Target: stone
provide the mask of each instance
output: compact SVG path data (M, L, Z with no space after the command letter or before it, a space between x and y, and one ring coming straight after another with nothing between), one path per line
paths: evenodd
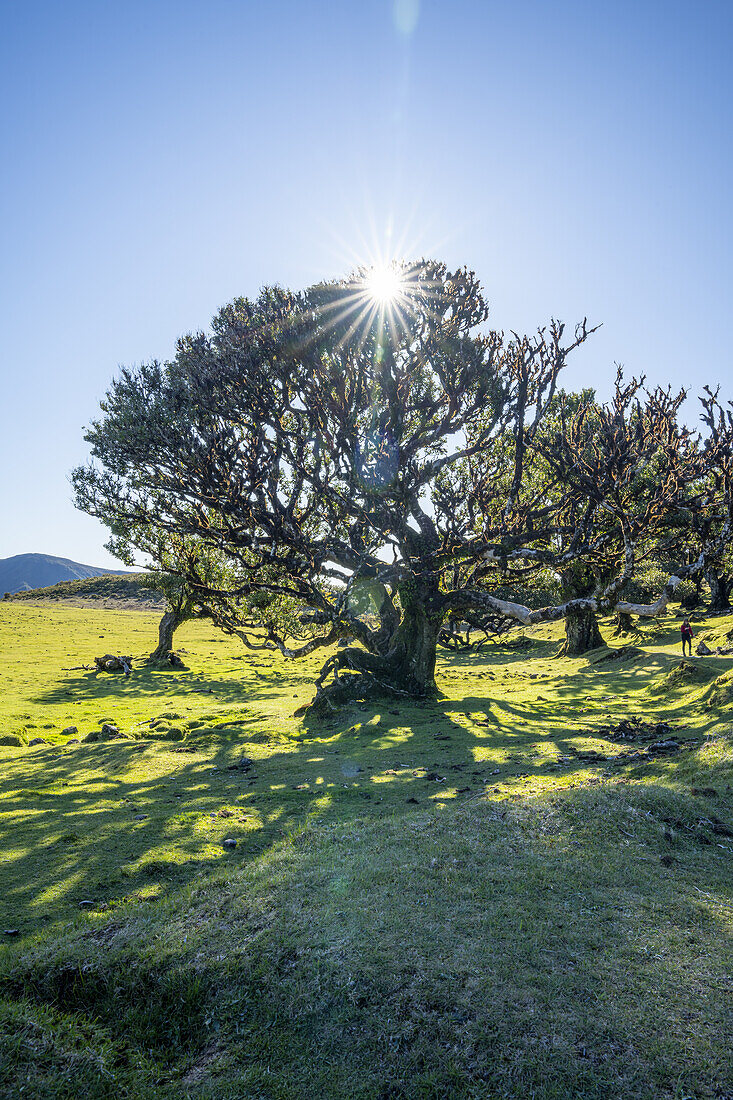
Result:
M47 740L41 737L37 737L32 739L28 743L29 747L44 744L48 744Z
M134 820L139 821L141 821L147 819L149 815L145 813L139 813L141 814L134 815Z
M232 850L237 847L237 840L232 838L228 838L223 841L223 846L225 849Z
M71 736L75 735L78 731L77 727L72 725L62 730L62 734L67 736Z
M238 762L227 766L227 770L236 770L240 769L246 771L253 765L254 761L250 758L242 756Z
M83 742L91 742L106 741L116 739L124 739L125 735L113 724L105 722L102 725L100 730L93 730L83 738Z
M4 929L4 934L11 937L19 935L20 929Z

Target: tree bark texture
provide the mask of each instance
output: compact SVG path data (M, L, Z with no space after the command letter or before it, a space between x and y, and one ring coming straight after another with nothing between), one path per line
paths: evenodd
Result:
M165 661L173 648L173 638L175 630L190 617L170 609L164 613L159 624L159 644L149 657L150 662Z
M710 588L711 597L709 607L709 611L724 611L729 610L731 606L729 597L730 593L730 583L725 573L719 575L717 570L713 569L709 569L706 573L706 579Z
M384 670L386 678L393 686L409 695L419 697L436 693L436 687L434 679L438 637L442 624L442 614L431 614L430 599L423 593L401 589L402 617L384 657Z
M624 635L630 633L633 629L633 621L630 613L626 612L618 612L616 616L616 622L614 632L615 635Z
M568 613L565 620L566 639L561 654L567 656L577 656L605 644L599 630L595 612L588 609L581 609Z

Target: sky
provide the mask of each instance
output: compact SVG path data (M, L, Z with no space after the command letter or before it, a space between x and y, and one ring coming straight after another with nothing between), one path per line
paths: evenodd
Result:
M274 282L299 289L380 256L431 257L475 269L486 290L494 328L532 331L552 318L604 324L565 369L564 387L592 386L607 397L617 364L653 383L698 390L708 382L733 399L730 305L733 296L731 186L733 4L728 2L517 0L258 0L0 2L0 557L37 551L104 567L118 564L105 550L106 530L73 507L68 472L88 458L83 434L118 367L171 356L178 336L205 328L220 305Z

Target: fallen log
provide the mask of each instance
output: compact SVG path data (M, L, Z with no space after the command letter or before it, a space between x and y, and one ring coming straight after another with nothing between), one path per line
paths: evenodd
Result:
M126 677L130 676L132 668L132 658L129 656L120 656L112 654L106 654L103 656L94 658L97 671L114 672L123 671Z

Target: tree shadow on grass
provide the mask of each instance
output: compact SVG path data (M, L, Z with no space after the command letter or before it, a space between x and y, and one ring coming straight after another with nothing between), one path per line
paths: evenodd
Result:
M399 710L387 699L384 705L356 709L359 721L334 731L330 723L309 722L303 739L262 746L262 729L233 725L224 735L209 734L175 745L151 741L124 741L38 749L32 757L16 758L0 779L7 881L0 904L3 923L31 931L45 911L57 918L75 914L82 901L105 907L143 890L154 897L197 877L204 868L251 861L313 817L334 821L390 816L484 791L493 768L475 759L476 734L448 716L447 708L436 703ZM517 736L507 729L496 738L498 749L515 747ZM238 842L235 851L223 851L222 842L230 837ZM504 771L513 776L520 768L512 762ZM254 759L242 767L243 754Z
M726 1034L724 1005L713 983L703 984L714 963L702 957L687 973L677 967L678 938L692 931L707 944L723 931L723 854L702 846L680 826L681 842L664 840L672 811L682 821L730 811L723 789L727 765L708 768L706 782L721 789L715 799L691 795L688 758L649 762L642 774L649 782L614 790L592 766L575 759L559 774L550 756L591 735L587 725L574 731L557 706L569 711L588 693L586 668L572 685L553 680L554 701L506 699L502 692L533 666L520 656L501 664L509 683L487 682L460 697L405 704L391 700L354 704L331 721L307 718L289 740L251 740L268 729L248 725L170 745L146 740L48 749L14 759L0 779L0 798L9 820L3 925L38 931L45 910L61 921L77 915L83 899L114 910L120 900L154 910L137 928L145 937L164 929L172 914L154 915L156 897L191 903L179 890L212 877L211 899L187 924L192 969L207 976L225 1015L221 1028L243 1019L242 1074L258 1059L270 1066L273 1047L296 1052L283 1095L296 1095L306 1067L313 1095L335 1096L333 1081L353 1079L389 1083L395 1096L503 1094L507 1060L517 1069L517 1094L606 1096L653 1095L652 1087L683 1072L689 1094L702 1080L709 1096L723 1079L725 1051L710 1059L715 1034ZM236 920L247 930L249 896L234 873L303 831L302 855L272 890L276 906L267 935L247 953ZM596 671L616 721L637 706L642 693L633 670ZM543 803L524 804L522 780L556 780L561 775L565 788ZM460 658L446 666L464 676L498 667L496 663ZM76 994L81 1012L102 1011L91 980ZM139 942L122 937L117 972L139 958ZM603 819L600 848L585 845L590 821ZM103 917L82 917L102 938ZM683 786L670 810L669 781ZM52 1000L59 992L51 982L37 997ZM224 944L217 940L224 911L229 925ZM258 980L248 983L245 961L251 958ZM311 996L314 973L325 995ZM227 837L238 840L236 850L221 848ZM91 938L78 947L87 959ZM61 976L74 967L61 958ZM545 744L547 758L531 755Z
M117 991L123 974L134 962L137 982L162 959L143 956L138 935L162 940L167 924L186 918L187 945L173 957L203 980L197 1002L213 991L207 1012L219 1049L231 1038L231 1062L221 1068L222 1095L232 1094L227 1074L246 1092L243 1076L258 1065L277 1067L270 1095L298 1095L305 1079L312 1095L383 1097L386 1081L393 1096L568 1096L657 1098L685 1085L684 1095L715 1096L730 1069L730 1049L719 1040L730 1028L730 1011L724 992L726 956L715 945L727 925L719 907L729 900L721 859L698 860L692 842L676 843L673 869L659 862L670 846L663 833L671 808L684 815L686 798L658 799L652 788L638 806L630 795L614 803L606 791L585 787L564 794L562 805L452 804L404 821L394 812L369 816L354 798L318 815L303 803L300 818L314 826L274 883L264 873L253 888L268 894L267 931L250 942L252 892L232 875L212 881L211 893L182 899L182 912L152 914L114 944L110 958L92 951L105 926L95 919L93 935L63 948L68 955L36 963L32 995L72 1012L93 1013L111 1025L130 999L142 1003L137 989ZM201 781L201 762L190 761L182 775L192 791ZM173 1006L171 1012L202 1029L203 1014ZM83 957L85 973L70 992L70 981ZM191 870L199 880L210 866L201 859ZM603 825L589 842L589 822ZM317 751L309 740L297 754ZM343 746L344 733L330 743Z
M262 699L274 698L282 694L282 679L273 674L266 678L258 673L255 682L250 678L203 675L186 670L159 668L135 669L129 678L117 674L90 672L75 678L70 678L57 686L34 697L31 701L38 704L54 705L68 703L71 698L102 702L152 699L157 696L165 703L168 688L172 688L177 693L203 697L212 696L215 702L226 704L243 698Z
M541 689L547 678L547 645L537 653L539 665L524 653L457 654L441 662L441 673L478 680L487 692L405 703L389 699L354 704L330 720L307 716L296 737L269 740L269 723L230 718L226 733L194 734L178 746L150 740L38 749L32 758L15 759L0 780L0 796L7 825L0 843L6 852L6 884L0 903L3 923L31 932L42 918L65 919L77 913L82 900L103 908L131 896L159 897L213 868L250 862L312 819L336 823L400 817L418 807L455 806L477 797L522 798L528 782L588 783L594 766L575 757L573 739L593 736L590 720L568 711L570 705L588 697L587 678L592 671L597 693L626 699L639 686L639 669L580 667L571 683L552 681L553 701L507 699L504 692L520 680ZM163 698L160 684L172 683L180 692L182 673L152 670L139 672L129 680L97 673L75 678L75 688L94 700ZM216 702L263 701L282 694L283 680L274 674L270 679L207 678ZM59 703L66 689L60 686L39 700ZM224 851L222 841L236 839L236 850ZM183 674L196 692L199 682ZM243 755L253 763L240 767Z

